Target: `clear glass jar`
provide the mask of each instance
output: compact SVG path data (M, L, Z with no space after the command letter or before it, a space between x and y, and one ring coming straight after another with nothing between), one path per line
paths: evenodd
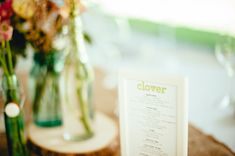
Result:
M34 64L31 70L30 77L30 89L33 112L33 119L35 124L42 127L51 127L58 126L62 125L61 101L60 96L60 92L59 79L63 66L63 60L61 52L57 51L51 51L46 53L44 52L36 52L34 55Z
M77 15L72 21L71 19L68 28L68 33L69 47L66 52L65 62L64 67L61 78L61 87L62 92L61 96L62 100L63 115L64 133L64 140L70 140L77 141L84 140L90 138L94 135L94 129L93 125L94 115L94 110L92 102L92 98L93 82L94 77L92 68L89 63L85 48L80 18Z

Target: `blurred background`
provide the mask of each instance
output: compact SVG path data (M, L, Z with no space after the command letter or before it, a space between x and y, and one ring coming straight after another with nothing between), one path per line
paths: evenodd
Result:
M100 83L108 90L112 90L117 87L118 68L133 68L141 70L148 70L152 72L182 75L188 77L189 81L189 122L193 124L207 133L212 135L235 151L235 121L234 110L235 106L230 104L231 98L226 97L227 93L231 90L230 95L235 95L232 88L235 84L233 76L235 65L235 51L233 43L235 32L235 0L147 0L143 1L125 0L94 0L90 1L85 1L88 7L82 16L85 32L89 34L92 43L86 46L91 62L95 68L99 68L105 72L105 79ZM25 62L19 63L18 70L29 70L31 61ZM114 111L118 111L117 101L112 105ZM226 41L226 48L222 45Z

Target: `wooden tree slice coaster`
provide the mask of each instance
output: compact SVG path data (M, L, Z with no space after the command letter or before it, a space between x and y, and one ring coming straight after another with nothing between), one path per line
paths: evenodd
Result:
M116 156L119 152L119 145L118 128L116 123L110 118L102 113L98 112L96 113L95 130L95 135L90 139L83 141L67 141L63 139L63 127L48 128L44 128L38 127L33 124L29 125L28 135L28 144L32 155L46 156L50 155L57 156Z

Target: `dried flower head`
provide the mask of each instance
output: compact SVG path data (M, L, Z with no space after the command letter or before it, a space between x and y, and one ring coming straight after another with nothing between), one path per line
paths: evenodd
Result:
M20 32L24 33L25 37L32 45L36 50L44 52L48 52L52 50L53 46L53 42L55 38L58 34L62 28L62 27L65 22L66 13L65 12L62 8L52 1L50 0L23 0L26 3L24 4L21 2L22 0L13 0L13 6L14 10L19 16L19 17L15 19L19 22L15 22L15 26ZM29 10L30 15L29 13L25 10ZM21 7L25 9L22 11Z
M30 19L34 14L36 10L36 5L34 0L11 0L13 1L12 6L15 13L19 16L25 19Z

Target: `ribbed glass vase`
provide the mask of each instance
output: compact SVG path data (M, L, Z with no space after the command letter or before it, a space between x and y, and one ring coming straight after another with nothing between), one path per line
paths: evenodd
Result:
M4 99L4 113L5 127L7 139L8 149L9 156L27 156L28 154L27 148L26 145L26 140L24 128L23 107L24 103L24 99L21 95L18 80L16 76L17 75L12 75L8 76L4 75L3 77L2 84Z

